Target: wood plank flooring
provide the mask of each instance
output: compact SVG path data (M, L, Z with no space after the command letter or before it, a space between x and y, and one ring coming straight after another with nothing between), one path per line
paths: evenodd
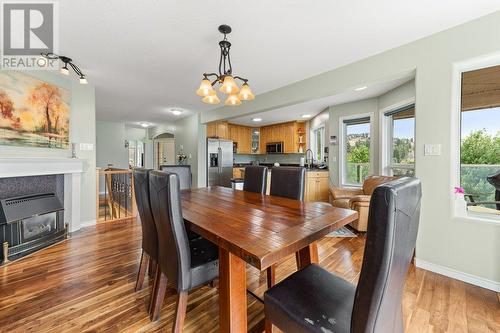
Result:
M52 333L73 332L170 332L175 308L175 292L168 289L160 320L155 323L150 323L146 310L150 295L152 281L146 281L143 290L134 293L134 285L140 258L141 231L139 222L133 220L100 224L77 233L68 240L0 268L0 332L48 332ZM406 332L482 332L500 332L500 294L412 267L407 279L403 301L403 308ZM319 254L322 266L350 281L357 282L363 253L364 237L351 238L324 238L319 244ZM217 289L205 286L189 294L185 332L218 332L218 294ZM266 275L249 266L247 272L249 289L261 296L266 289ZM250 327L256 325L263 317L263 305L253 297L248 296L248 318ZM296 269L294 256L278 265L276 274L278 282Z

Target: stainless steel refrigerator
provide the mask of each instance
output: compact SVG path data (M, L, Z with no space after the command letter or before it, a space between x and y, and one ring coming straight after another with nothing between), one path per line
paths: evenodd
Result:
M215 139L207 139L207 186L216 186L231 187L231 180L233 172L233 141L229 140Z

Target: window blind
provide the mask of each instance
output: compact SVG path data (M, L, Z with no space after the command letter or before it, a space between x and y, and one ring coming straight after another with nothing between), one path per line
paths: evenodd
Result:
M347 119L343 120L343 123L347 125L352 125L365 124L370 123L370 117L361 117L363 118Z
M462 92L461 107L462 111L469 111L496 107L500 107L500 66L496 66L492 67L486 68L462 73Z

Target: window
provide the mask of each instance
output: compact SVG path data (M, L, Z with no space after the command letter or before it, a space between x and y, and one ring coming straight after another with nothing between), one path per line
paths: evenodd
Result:
M461 125L460 134L460 183L465 192L465 197L468 202L468 210L474 212L500 214L500 192L494 192L500 190L500 66L496 66L462 73L461 111L460 116Z
M344 153L342 158L343 168L343 183L347 185L361 185L370 172L370 117L362 117L364 118L350 119L343 120L343 145Z
M413 104L391 111L384 113L384 119L386 131L386 135L385 142L387 155L384 161L384 174L392 176L414 176L415 150L414 151L415 138L415 109Z
M324 127L323 127L313 130L313 149L314 159L319 162L322 162L324 158L324 151L325 143L324 134L325 130Z

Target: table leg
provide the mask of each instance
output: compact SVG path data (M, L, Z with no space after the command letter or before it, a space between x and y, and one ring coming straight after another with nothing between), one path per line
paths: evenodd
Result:
M300 269L304 268L310 264L314 263L318 264L319 263L318 254L317 244L318 243L314 242L308 246L303 248L297 252L296 253L296 258L298 269Z
M247 309L246 286L246 264L243 260L222 248L219 248L219 320L220 332L236 332L238 333L247 331Z

